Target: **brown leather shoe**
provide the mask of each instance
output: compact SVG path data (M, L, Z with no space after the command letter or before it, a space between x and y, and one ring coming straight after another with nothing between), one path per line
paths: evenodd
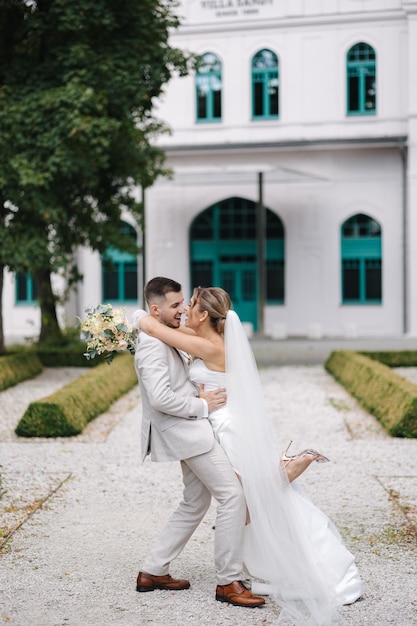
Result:
M227 585L218 585L216 589L216 600L223 602L227 602L233 605L238 606L253 608L261 606L265 603L265 599L259 596L253 595L251 591L247 589L241 581L235 581Z
M145 572L139 572L137 579L137 585L136 590L139 592L145 592L152 591L156 589L175 590L181 590L190 588L190 583L188 580L174 579L170 575L158 576L152 575Z

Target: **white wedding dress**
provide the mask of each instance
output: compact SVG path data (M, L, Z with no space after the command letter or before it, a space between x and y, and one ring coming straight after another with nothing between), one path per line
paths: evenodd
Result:
M282 608L278 623L285 624L328 626L341 623L335 607L355 602L362 594L362 584L353 556L344 545L339 532L327 516L314 505L294 481L291 485L279 461L264 403L259 376L251 348L239 319L233 311L229 311L226 319L225 338L226 360L226 373L210 371L200 359L195 359L190 368L190 377L198 384L204 384L206 390L225 387L228 395L227 406L211 413L209 418L216 438L222 446L242 481L251 521L245 529L244 563L249 574L259 580L252 583L252 592L272 595Z

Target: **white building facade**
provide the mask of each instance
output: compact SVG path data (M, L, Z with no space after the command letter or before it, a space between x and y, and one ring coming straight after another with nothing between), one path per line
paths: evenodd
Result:
M417 336L417 1L395 0L183 0L179 13L184 23L172 36L172 45L200 54L203 60L196 73L172 80L157 107L157 114L170 125L173 134L160 139L174 177L160 180L146 192L146 234L144 259L116 258L115 270L103 270L102 259L87 250L79 251L79 264L84 280L62 314L64 322L83 313L86 306L105 301L126 306L128 313L142 303L143 280L161 274L181 281L187 298L195 285L218 285L230 291L235 308L249 328L273 337ZM17 299L16 276L5 276L5 335L20 336L38 323L36 306Z

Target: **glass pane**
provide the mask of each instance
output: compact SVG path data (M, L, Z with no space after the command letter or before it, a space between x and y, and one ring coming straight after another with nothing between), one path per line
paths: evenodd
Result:
M343 261L343 300L359 300L360 296L359 273L359 261Z
M197 94L197 118L200 119L206 119L207 117L207 98L205 92L204 92L199 88L198 87Z
M197 77L197 86L198 94L202 96L207 96L211 89L210 81L210 77L206 75L202 75Z
M221 117L221 90L218 90L213 92L213 118L217 118L220 119Z
M214 209L210 208L205 211L197 217L192 226L191 237L192 240L197 239L203 239L208 240L213 238L213 219Z
M368 222L360 218L363 216L358 216L353 227L354 232L354 236L358 238L365 237L367 236L368 232Z
M235 263L239 264L246 263L256 263L256 256L251 254L244 255L240 254L233 255L221 255L218 260L222 263Z
M27 284L27 278L26 274L16 274L16 293L17 301L27 301L28 299Z
M269 111L270 115L278 115L278 78L274 78L269 81L268 87L269 103Z
M357 214L348 219L344 224L342 229L344 237L358 238L363 237L381 237L381 229L379 223L375 220L363 214Z
M372 111L376 109L376 90L375 75L370 75L365 77L365 82L366 100L365 107L367 111Z
M234 239L254 239L256 236L256 205L248 202L239 198L234 198L219 205L219 235L221 240Z
M281 261L267 261L266 276L267 280L266 291L266 297L268 301L273 300L284 301L284 263Z
M381 228L379 223L375 220L370 218L368 225L368 236L376 237L380 237L381 235Z
M359 111L359 81L358 77L354 76L354 77L350 76L348 80L349 80L349 92L348 111L350 112Z
M221 76L219 74L215 74L210 76L210 89L213 91L217 91L221 92L222 84L221 80Z
M137 300L138 292L138 288L137 281L138 283L137 264L135 263L126 263L124 266L124 298L127 300Z
M136 231L133 227L133 226L125 222L123 222L122 227L122 233L130 237L134 240L136 241L137 236L136 235Z
M118 271L116 266L110 268L104 268L103 292L104 300L119 300L119 286Z
M252 270L246 270L242 272L242 301L252 301L256 299L256 285L255 272Z
M261 116L265 114L264 110L263 91L263 82L255 82L253 86L254 92L254 116Z
M217 71L217 72L221 71L221 62L219 58L215 54L211 53L205 53L202 57L202 63L198 69L198 73L209 73L213 71Z
M221 285L224 290L227 291L232 301L236 301L237 297L235 287L235 279L234 281L235 273L232 271L226 271L221 271Z
M194 262L192 265L191 275L192 277L192 288L199 286L206 287L213 285L213 271L211 262Z
M348 61L353 62L374 61L376 57L374 49L370 45L363 42L360 42L351 48L348 53Z
M381 262L378 260L365 260L365 271L366 277L365 294L366 300L376 300L381 301L382 297L382 279Z
M265 68L277 67L278 61L277 55L270 50L264 49L259 52L253 57L252 66L254 68Z
M268 239L284 239L284 231L282 222L280 218L270 210L266 210L266 223L267 235Z

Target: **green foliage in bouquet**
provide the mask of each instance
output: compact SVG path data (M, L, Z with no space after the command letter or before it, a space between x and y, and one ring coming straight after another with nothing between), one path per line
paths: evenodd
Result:
M101 304L96 307L90 307L85 310L87 314L86 320L79 320L81 333L79 338L87 343L86 350L84 356L87 360L91 360L101 355L105 355L106 362L110 364L118 352L126 352L135 353L136 338L136 334L132 326L127 320L123 309L113 309L112 305L108 304Z
M133 357L129 354L119 355L112 368L108 368L107 364L103 363L94 368L51 395L30 404L17 426L15 431L18 436L27 437L66 437L80 434L90 421L105 411L120 397L134 387L137 383L137 378L133 364Z

